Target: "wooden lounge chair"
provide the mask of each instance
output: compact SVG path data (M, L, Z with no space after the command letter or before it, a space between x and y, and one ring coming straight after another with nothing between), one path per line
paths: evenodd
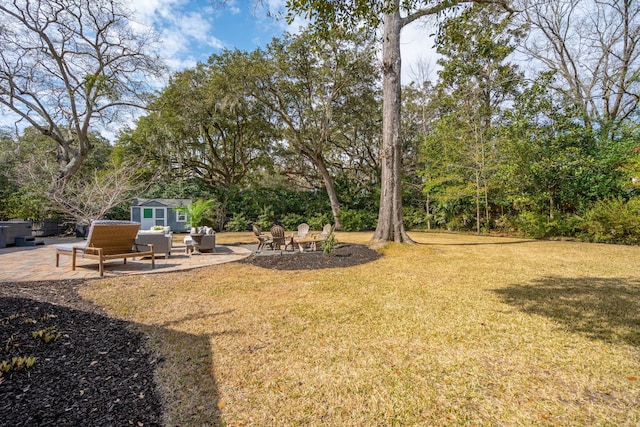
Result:
M136 236L140 226L138 222L98 220L92 223L85 243L57 245L56 250L56 267L58 267L60 254L72 256L72 271L76 266L76 258L78 254L85 258L99 259L99 270L100 276L104 276L104 262L113 259L124 259L124 264L128 258L151 256L151 267L155 269L155 257L153 244L142 245L146 250L138 250L135 244Z
M253 225L252 229L257 238L258 238L259 242L256 252L258 253L267 245L268 245L272 248L272 243L273 241L271 236L267 234L262 234L260 229L257 225Z
M301 223L298 227L297 235L293 239L293 243L297 245L300 251L301 252L305 252L309 248L314 251L316 247L315 244L315 236L309 236L309 225L305 223Z

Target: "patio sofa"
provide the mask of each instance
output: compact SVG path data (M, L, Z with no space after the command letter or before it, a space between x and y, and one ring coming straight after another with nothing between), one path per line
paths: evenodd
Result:
M164 254L164 258L167 259L171 254L173 234L168 230L169 226L162 230L142 230L138 231L137 236L135 240L135 244L142 247L150 245L153 245L154 254Z
M2 231L0 233L4 238L4 242L0 242L0 248L8 245L16 245L16 237L25 237L32 238L32 225L31 221L0 221L0 227L2 227Z

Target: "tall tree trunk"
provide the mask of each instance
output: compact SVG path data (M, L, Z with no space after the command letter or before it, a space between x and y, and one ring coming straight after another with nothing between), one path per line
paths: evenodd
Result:
M490 215L490 209L488 201L488 185L487 180L485 175L484 180L484 201L485 213L486 231L489 232L491 228Z
M430 193L427 193L426 202L427 223L427 230L431 230L431 223L430 204Z
M320 173L323 179L327 193L329 198L333 216L335 230L339 231L342 229L341 224L339 218L340 210L340 206L335 188L332 177L330 175L323 158L320 155L314 162Z
M379 242L389 241L414 243L406 233L402 219L401 178L402 150L400 134L401 96L401 70L400 37L402 22L399 11L396 7L394 12L385 14L383 21L383 137L381 153L382 177L380 203L378 222L374 235L373 240ZM397 6L399 0L394 0Z
M480 179L479 177L480 173L477 169L475 172L476 190L476 223L477 235L481 235L481 228L480 199Z

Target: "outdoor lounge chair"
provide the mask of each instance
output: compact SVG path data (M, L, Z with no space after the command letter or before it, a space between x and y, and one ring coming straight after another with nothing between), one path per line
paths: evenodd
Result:
M272 248L272 238L271 236L266 234L262 234L260 229L257 225L253 225L252 229L257 238L258 238L259 242L256 252L259 253L264 247L264 246L268 245Z
M308 248L315 251L315 237L309 235L309 225L305 223L298 224L298 230L297 235L293 237L293 244L298 246L300 252L304 252Z
M136 236L140 226L138 222L122 221L97 220L91 224L86 242L75 244L56 245L56 267L59 267L59 259L60 255L67 255L72 256L72 270L75 271L76 263L76 257L79 255L85 258L99 259L99 270L100 276L104 276L104 261L115 259L124 259L125 265L127 258L151 256L151 267L155 269L155 258L153 244L144 245L147 250L137 250L135 243Z

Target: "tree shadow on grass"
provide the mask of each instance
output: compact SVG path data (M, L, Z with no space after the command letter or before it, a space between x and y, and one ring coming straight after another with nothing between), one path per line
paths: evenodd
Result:
M508 304L516 307L526 313L544 316L562 324L567 330L581 334L591 339L618 344L623 343L640 348L640 280L628 278L577 278L545 277L528 284L515 284L495 291Z
M11 293L10 286L0 289L0 361L11 361L13 357L36 357L35 363L31 368L13 369L0 377L0 411L3 415L2 425L50 425L65 426L88 425L133 425L162 426L164 411L175 412L176 407L204 400L212 404L181 408L181 420L187 419L195 425L222 425L220 412L217 406L218 388L213 372L210 337L184 333L167 328L140 325L112 318L101 313L101 308L81 300L74 291L80 283L74 282L72 291L65 283L66 296L62 299L60 290L43 292L43 281L19 284L22 291L33 290L34 298L6 296ZM162 340L163 348L173 356L166 359L148 349L147 336ZM60 333L59 338L47 342L31 334L38 331L48 331L53 335ZM157 370L174 371L173 375L160 384L156 381ZM53 293L60 299L52 304L41 299ZM191 371L190 379L180 378L186 371ZM168 404L163 408L161 393ZM197 370L199 375L193 376L193 370ZM57 285L51 282L52 289Z

